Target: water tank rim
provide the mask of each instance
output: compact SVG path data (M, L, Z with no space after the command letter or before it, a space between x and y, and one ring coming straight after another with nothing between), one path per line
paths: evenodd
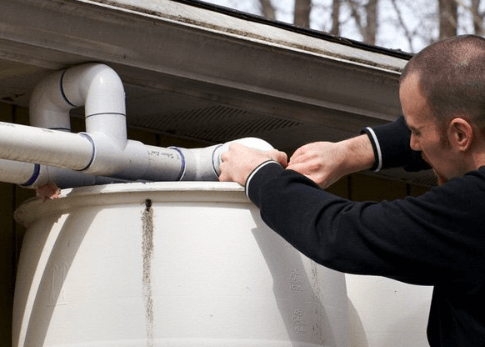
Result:
M66 197L73 194L113 193L133 192L148 191L238 191L243 192L244 188L238 184L233 182L193 181L185 181L167 182L138 182L120 183L72 188L64 189L61 192L60 197Z
M187 203L191 204L208 203L226 203L251 204L246 196L242 187L236 183L228 182L135 182L62 189L59 199L49 200L44 203L38 198L29 199L22 203L14 213L14 219L26 227L37 220L45 218L50 215L58 215L72 211L77 208L81 208L93 206L111 206L129 204L139 204L143 209L148 198L155 203Z

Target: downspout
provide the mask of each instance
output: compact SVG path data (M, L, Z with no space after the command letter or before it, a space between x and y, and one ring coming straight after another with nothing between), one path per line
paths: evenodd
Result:
M33 91L30 107L30 121L32 126L26 126L0 122L0 159L35 164L30 170L46 173L55 172L55 174L44 174L38 183L32 177L27 181L31 187L39 186L41 182L55 178L56 184L62 181L70 181L71 186L83 185L93 179L83 179L82 175L103 176L98 180L105 181L108 176L113 179L159 181L196 180L216 181L218 178L221 153L226 150L229 144L217 145L199 149L165 148L146 145L140 142L127 139L124 94L124 88L118 75L108 66L101 64L85 64L55 73L42 81ZM85 106L86 132L77 134L70 133L69 109ZM250 147L265 150L273 149L268 143L262 140L250 138L235 140ZM5 165L13 170L29 171L28 167L20 164ZM0 171L0 181L15 174L9 173L2 176ZM54 169L50 166L67 170Z

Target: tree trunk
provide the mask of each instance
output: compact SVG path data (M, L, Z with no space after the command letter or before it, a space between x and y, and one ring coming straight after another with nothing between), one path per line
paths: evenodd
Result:
M271 1L272 0L260 0L260 3L261 13L264 17L269 19L271 20L275 20L276 18L275 8L274 7Z
M310 28L310 20L311 4L311 0L295 0L294 15L294 25L306 28Z
M458 12L458 8L456 0L439 0L439 40L455 36L457 35Z
M376 42L376 38L378 23L378 0L369 0L366 6L366 25L365 29L364 42L374 45Z
M471 14L473 19L474 33L477 35L485 36L485 27L484 23L485 19L485 13L480 13L480 4L481 0L472 0L471 3Z
M330 34L338 36L340 35L340 4L341 0L333 0L332 5L332 25L331 29Z

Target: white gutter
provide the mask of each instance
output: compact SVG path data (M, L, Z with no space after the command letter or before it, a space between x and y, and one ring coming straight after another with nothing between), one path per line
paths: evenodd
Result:
M228 144L220 145L197 149L171 148L163 148L146 145L140 142L127 139L124 91L120 78L111 68L102 64L85 64L56 73L43 80L33 91L30 107L30 121L33 126L27 126L0 122L0 156L2 168L0 172L0 181L19 184L31 187L37 187L50 182L62 187L107 183L116 179L128 180L167 181L187 180L198 181L218 181L220 159L222 152L227 150ZM85 106L86 132L77 134L70 133L69 109ZM250 147L266 150L273 148L263 140L249 138L236 141ZM86 178L86 174L96 177Z

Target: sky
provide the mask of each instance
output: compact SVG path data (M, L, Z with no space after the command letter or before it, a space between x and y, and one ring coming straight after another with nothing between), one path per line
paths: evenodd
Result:
M396 3L399 7L403 21L410 32L414 32L413 38L410 43L404 34L404 30L400 29L396 24L399 20L391 0L380 0L379 7L380 26L378 32L376 45L392 49L400 49L406 52L417 52L429 44L429 37L436 38L438 34L437 25L437 1L423 0L397 0ZM332 0L313 0L313 6L310 20L312 29L326 31L330 29L329 7ZM259 15L259 0L203 0L203 1ZM340 36L358 41L363 40L351 18L348 8L342 7L341 19L343 23ZM294 0L271 0L277 12L277 20L285 22L292 23L293 15ZM467 12L462 9L460 14L463 19L459 22L463 24L459 30L459 34L470 32L470 21L467 17ZM460 0L466 4L470 0ZM485 7L484 0L481 7Z

